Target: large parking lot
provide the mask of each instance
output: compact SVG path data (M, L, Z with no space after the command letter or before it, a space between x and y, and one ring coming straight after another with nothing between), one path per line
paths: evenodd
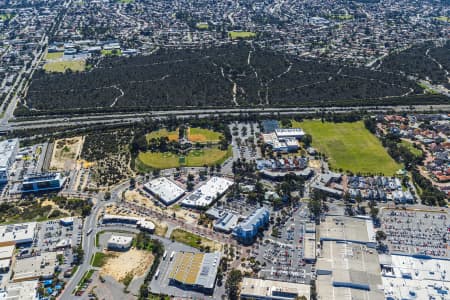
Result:
M450 235L448 228L449 224L447 212L433 212L406 210L397 210L385 209L382 214L381 221L382 225L381 230L385 232L387 236L386 242L391 252L399 252L411 254L423 254L442 257L449 257L449 251L447 246Z
M233 153L233 159L244 159L249 161L257 158L261 156L258 148L256 144L259 136L259 128L257 123L233 123L229 125L233 137L232 141Z
M69 243L73 247L75 247L81 243L81 237L82 233L80 228L82 227L82 220L79 218L73 218L73 225L69 225L65 226L61 225L60 220L55 220L44 222L39 224L39 230L38 237L33 245L37 250L46 252L49 251L54 251L58 248L64 248L57 246L61 246L64 242Z
M253 254L262 264L262 268L259 275L268 279L302 283L309 283L311 279L311 273L312 265L305 263L303 259L304 255L304 246L303 239L305 232L305 225L308 220L307 215L308 215L306 205L303 205L293 211L292 215L287 215L280 218L280 225L273 225L269 234L275 230L275 233L264 239L265 240L254 248Z

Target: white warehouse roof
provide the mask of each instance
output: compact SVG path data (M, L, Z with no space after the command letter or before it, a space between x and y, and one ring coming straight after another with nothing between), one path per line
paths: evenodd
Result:
M131 236L124 236L116 235L112 235L110 239L108 241L108 245L124 245L122 246L130 245L133 239Z
M300 128L278 128L276 129L275 130L275 134L276 134L278 138L285 138L292 137L299 138L305 135L304 131Z
M173 182L165 177L161 177L152 180L145 184L144 187L145 189L167 205L171 204L177 200L184 195L185 192L186 191Z
M13 241L19 244L22 243L28 243L33 241L35 235L36 227L37 225L35 221L30 223L25 223L15 224L0 226L0 243Z
M233 185L233 181L223 178L214 176L190 195L183 200L182 204L193 207L205 207L211 204L216 199L218 195L221 195L228 190L229 187Z

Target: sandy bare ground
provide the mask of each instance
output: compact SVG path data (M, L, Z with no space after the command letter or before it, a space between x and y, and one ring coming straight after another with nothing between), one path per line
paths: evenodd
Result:
M72 214L69 211L59 208L54 202L47 199L41 201L41 206L51 206L53 208L51 212L50 211L49 216L53 210L57 209L63 213L68 215L69 216Z
M308 163L309 167L316 169L319 169L321 165L320 166L320 161L318 160L310 160Z
M150 209L150 210L166 214L166 215L171 216L175 213L178 219L182 220L189 224L196 224L199 217L199 214L196 212L183 209L176 205L173 205L167 208L162 208L159 206L155 205L154 201L158 201L142 195L136 190L131 191L126 191L125 196L125 201Z
M151 252L146 251L142 250L137 250L133 248L126 252L107 252L114 255L114 257L109 258L106 263L102 268L100 273L103 275L108 275L112 277L119 282L124 279L127 274L131 272L136 276L141 276L145 274L146 270L150 267L153 262L154 258Z
M73 169L76 166L77 160L81 152L84 138L80 136L66 139L60 139L55 141L50 164L50 169L52 170L65 171Z

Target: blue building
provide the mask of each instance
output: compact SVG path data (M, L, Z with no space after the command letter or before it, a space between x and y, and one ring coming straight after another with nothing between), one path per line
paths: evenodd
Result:
M279 127L279 122L276 120L264 120L261 122L262 128L263 133L271 133L275 131L275 129L278 129Z
M268 225L270 217L270 211L266 208L263 207L256 210L243 221L236 226L233 230L232 235L240 242L244 244L251 244L254 240L258 233L259 229L264 227Z
M21 189L22 193L39 192L43 192L59 190L62 188L66 180L66 178L59 173L51 173L49 174L41 174L29 176L24 178Z

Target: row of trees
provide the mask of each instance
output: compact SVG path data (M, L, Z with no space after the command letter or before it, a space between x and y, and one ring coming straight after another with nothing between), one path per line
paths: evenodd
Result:
M412 179L422 191L421 195L422 203L426 205L435 206L439 205L440 206L445 206L447 203L447 198L445 193L434 187L431 181L421 175L418 170L412 170Z

